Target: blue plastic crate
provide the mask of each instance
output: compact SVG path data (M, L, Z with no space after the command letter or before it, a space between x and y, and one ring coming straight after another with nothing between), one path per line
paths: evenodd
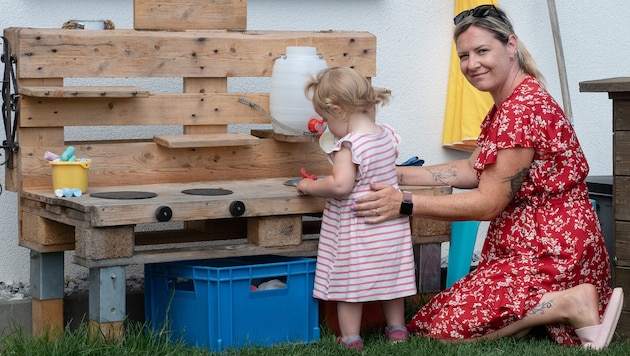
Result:
M298 342L309 343L319 340L318 303L312 296L316 259L266 255L152 264L145 264L145 312L148 323L155 331L165 327L172 332L171 339L175 340L181 337L187 344L217 351L232 347L240 347L244 345L268 345L281 342ZM285 289L253 290L253 286L272 279L280 280L287 284Z

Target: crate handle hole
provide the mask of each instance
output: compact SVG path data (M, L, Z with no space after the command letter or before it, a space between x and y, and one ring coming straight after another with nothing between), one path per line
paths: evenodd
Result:
M177 290L194 292L195 290L194 280L193 280L189 278L169 277L167 281L169 289Z
M273 277L262 279L255 279L250 282L252 292L253 291L259 291L281 289L285 289L288 287L287 278L283 276L279 276L277 277Z

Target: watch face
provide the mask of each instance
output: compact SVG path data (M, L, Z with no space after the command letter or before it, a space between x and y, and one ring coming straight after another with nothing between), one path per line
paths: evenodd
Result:
M403 201L401 204L400 210L400 214L407 215L411 215L413 211L413 203L407 201Z
M400 214L405 215L411 215L413 211L413 206L412 197L413 197L412 193L407 191L403 191L403 202L401 203L400 210Z

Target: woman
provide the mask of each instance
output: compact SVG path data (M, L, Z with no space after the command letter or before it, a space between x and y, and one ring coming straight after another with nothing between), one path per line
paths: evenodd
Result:
M549 335L558 343L601 349L609 344L617 324L623 302L622 288L611 289L609 259L597 217L588 198L588 191L584 181L588 173L588 165L573 129L562 110L541 84L542 78L530 55L519 41L506 14L492 5L483 5L456 15L454 35L462 73L473 86L492 95L494 103L482 124L476 149L469 159L422 167L398 167L399 185L449 185L459 188L475 188L463 193L447 196L431 196L419 195L403 200L403 193L386 184L373 183L373 193L359 198L354 207L357 216L365 217L366 223L376 223L396 218L403 213L430 218L455 221L472 220L491 220L478 268L435 297L414 316L407 326L414 333L442 340L464 341L526 335L532 327L544 325Z

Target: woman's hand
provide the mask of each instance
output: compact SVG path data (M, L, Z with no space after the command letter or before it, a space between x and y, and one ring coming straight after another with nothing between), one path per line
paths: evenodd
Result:
M356 202L352 207L356 216L365 217L365 223L377 223L395 219L400 217L400 208L403 198L402 193L390 185L382 183L373 183L371 186L373 192L359 197Z

